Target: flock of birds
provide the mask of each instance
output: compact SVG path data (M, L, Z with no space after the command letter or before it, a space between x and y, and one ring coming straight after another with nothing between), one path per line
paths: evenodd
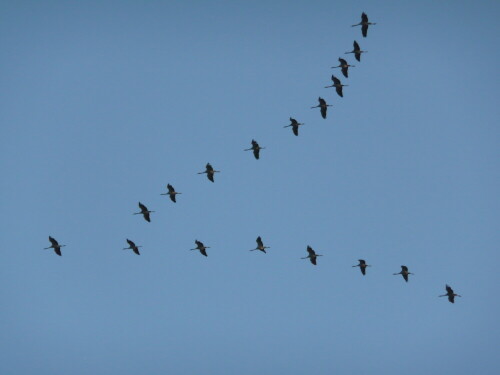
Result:
M369 25L375 25L376 23L369 22L367 15L363 12L361 16L361 22L351 27L360 26L363 37L367 37L368 29ZM337 95L343 98L343 87L349 86L341 83L339 79L332 74L331 79L333 83L325 88L335 88ZM349 67L355 67L342 58L338 58L339 65L331 68L340 68L344 77L348 79ZM331 106L323 98L318 97L319 104L310 108L320 108L320 112L323 119L327 118L327 108ZM155 212L147 208L143 203L139 202L140 211L132 214L135 215L142 215L147 222L151 222L150 214ZM353 51L344 52L347 54L354 54L356 60L361 63L361 54L368 52L361 49L357 41L353 41ZM206 163L205 170L197 174L206 174L209 181L214 182L214 175L221 172L214 169L210 163ZM49 236L50 246L43 249L53 249L57 255L62 256L61 248L65 246L60 244L53 237ZM308 255L300 259L309 259L313 265L317 265L317 259L322 254L317 254L311 246L307 246ZM255 159L259 159L261 150L266 148L260 146L257 141L251 140L252 147L243 151L252 151ZM160 194L169 196L172 202L176 203L176 196L183 193L176 191L172 184L167 184L168 192ZM196 247L189 250L197 250L204 256L208 256L207 251L210 247L204 245L200 240L195 240ZM454 303L455 297L462 297L456 294L450 286L446 285L446 293L438 297L448 297L449 302ZM290 124L284 127L292 127L293 135L298 136L298 132L299 126L305 125L290 117ZM407 266L401 265L401 271L392 275L401 275L407 283L409 279L409 275L413 275L409 270ZM136 245L131 239L126 239L129 246L122 250L132 250L135 254L140 255L139 248L143 246ZM262 238L259 235L256 240L257 247L249 251L259 250L264 253L269 247L264 245ZM359 267L363 276L366 275L366 268L370 267L364 259L360 259L358 264L351 267Z

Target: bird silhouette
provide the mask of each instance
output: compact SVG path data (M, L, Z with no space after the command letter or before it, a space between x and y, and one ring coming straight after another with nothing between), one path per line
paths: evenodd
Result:
M317 106L311 107L311 109L316 108L320 108L321 116L324 118L322 119L326 119L327 113L327 107L333 106L328 104L327 104L325 100L323 98L319 97L318 99L319 103Z
M361 16L361 22L351 26L353 27L361 25L362 27L362 33L363 37L367 37L367 33L369 25L374 25L377 23L372 23L368 21L368 16L363 12Z
M261 149L265 149L265 147L260 147L256 140L252 140L252 147L248 149L243 150L246 151L253 151L253 152L255 159L259 160L259 153Z
M367 51L361 50L359 45L356 40L353 43L353 50L348 52L345 52L345 54L348 54L353 53L355 56L356 60L360 62L361 54L364 53L369 52Z
M221 171L216 170L212 167L210 163L207 163L206 166L206 170L202 172L198 172L198 174L207 174L207 178L212 182L214 182L214 175L215 173L219 173Z
M201 254L205 256L206 257L208 256L206 250L207 249L211 247L204 246L204 245L201 241L195 240L196 248L190 249L191 250L199 250Z
M343 97L343 89L341 89L345 86L349 86L347 85L343 85L339 79L333 75L332 74L331 79L333 82L333 84L329 86L325 86L325 88L335 87L337 94L341 97Z
M142 214L144 218L147 222L150 222L150 213L155 212L155 211L148 210L146 206L140 202L138 204L141 211L136 213L133 213L133 215L137 215Z
M307 246L307 251L309 255L305 257L304 257L300 259L305 259L309 258L311 263L314 265L318 264L317 263L316 261L317 257L322 256L321 254L316 254L316 252L309 246Z
M395 273L392 275L397 275L401 274L406 282L408 282L408 275L412 274L414 274L408 271L408 267L404 265L402 265L401 268L402 269L399 273Z
M299 126L304 125L303 123L300 123L296 120L290 117L291 124L284 126L284 128L288 127L292 127L292 130L295 136L298 136L299 133L298 132Z
M359 267L362 274L363 275L367 274L366 273L366 268L371 266L367 264L366 265L366 261L362 259L359 259L359 264L351 267Z
M129 247L125 248L123 248L123 250L132 249L135 254L140 255L140 253L138 249L139 247L143 247L142 246L138 246L132 241L128 239L126 239L126 240L129 245Z
M351 67L355 67L354 65L350 65L345 59L341 58L338 59L340 65L332 67L333 68L341 68L342 73L347 79L348 77L348 68Z
M161 195L169 195L170 198L175 204L176 200L176 195L181 194L183 193L177 192L176 192L174 188L171 184L167 184L168 193L161 193Z
M54 249L55 253L60 256L62 256L61 249L63 247L67 245L60 245L57 240L56 241L53 237L49 236L49 241L51 242L51 246L44 248L45 249Z
M257 247L254 249L249 250L252 251L259 250L261 251L265 253L266 253L266 248L270 248L268 246L264 246L263 242L260 236L258 236L256 240L257 244Z
M446 289L447 293L443 295L438 296L440 297L444 297L447 296L449 301L449 302L454 303L454 300L455 296L460 297L462 296L455 293L454 293L453 289L448 285L446 285Z

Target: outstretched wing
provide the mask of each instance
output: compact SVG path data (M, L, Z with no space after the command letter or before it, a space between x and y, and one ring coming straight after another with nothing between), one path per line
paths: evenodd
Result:
M322 106L320 109L321 115L323 119L326 119L327 113L327 106L325 105L326 106Z
M336 86L336 90L337 94L341 97L343 97L343 90L342 86Z
M259 159L259 155L260 149L257 144L257 147L253 149L253 153L255 158L258 159Z
M315 256L316 254L314 250L309 246L308 245L307 250L308 254L311 256Z
M263 242L260 236L258 236L256 240L258 247L263 247Z
M49 236L49 241L51 242L52 246L57 247L60 245L58 243L53 237Z
M367 24L363 24L362 27L362 33L363 37L367 37L368 26Z

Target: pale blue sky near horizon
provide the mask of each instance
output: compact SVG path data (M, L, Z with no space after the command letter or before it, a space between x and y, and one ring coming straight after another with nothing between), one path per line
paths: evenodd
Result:
M349 1L146 1L0 1L0 114L2 241L0 284L0 374L134 375L139 374L396 374L496 374L499 303L496 298L499 231L499 164L498 45L500 3L493 1ZM357 24L363 11L375 22L364 39ZM47 250L49 234L65 245L62 258ZM346 85L342 99L328 86L333 72ZM136 214L139 200L155 211L149 224ZM346 80L336 68L340 56L355 65ZM440 297L448 283L462 296L453 304ZM326 121L314 107L320 95L331 105ZM308 244L321 254L316 267L303 259ZM162 194L168 182L182 193L175 204ZM212 183L201 172L208 161L220 172ZM211 247L206 258L192 250L196 238ZM358 63L349 52L355 39L366 52ZM247 151L253 138L264 148L258 161ZM413 273L408 283L393 274L405 263ZM304 123L297 138L287 126L289 116ZM141 245L141 257L125 250L127 237ZM259 234L269 248L267 254L251 251ZM354 266L360 258L372 265L364 278Z

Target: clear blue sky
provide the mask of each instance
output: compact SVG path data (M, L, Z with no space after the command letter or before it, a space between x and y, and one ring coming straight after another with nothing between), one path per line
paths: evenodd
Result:
M500 4L495 1L212 1L0 1L0 125L1 172L0 373L20 375L253 374L398 374L495 374L498 370L499 302L496 298L499 233L499 24ZM332 68L341 55L356 65L347 80ZM333 71L347 84L343 99L327 88ZM140 200L154 211L151 224L132 214ZM357 23L363 10L376 24L363 39ZM462 296L454 305L439 297L447 282ZM354 39L367 51L360 64L343 52L351 50ZM314 107L320 95L333 105L325 121ZM62 258L47 250L49 234L65 245ZM200 174L208 161L221 172L213 184ZM302 259L309 244L322 256L316 267ZM253 138L265 147L258 162L246 151ZM127 237L142 245L141 256L122 250ZM162 194L168 182L182 193L175 204ZM305 124L296 138L287 126L290 115ZM414 274L408 283L393 274L405 263ZM191 249L197 238L209 246L207 259ZM267 254L251 251L259 234L270 248ZM360 257L372 265L364 278L353 266Z

